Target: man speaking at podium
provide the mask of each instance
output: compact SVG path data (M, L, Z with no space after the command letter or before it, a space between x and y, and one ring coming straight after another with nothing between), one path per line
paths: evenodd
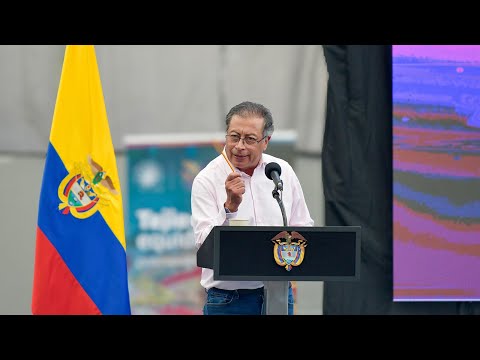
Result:
M289 226L313 226L314 222L310 215L299 180L291 166L287 161L264 153L274 131L273 118L270 110L260 104L249 102L242 102L231 109L226 116L226 139L224 152L209 163L194 179L191 194L192 224L197 250L214 226L227 226L231 219L248 219L249 226L284 226L283 215L276 200L272 195L272 188L282 190L282 200ZM203 315L260 315L265 314L263 281L218 281L213 279L213 269L202 268L201 284L206 290L207 296L203 311ZM288 314L293 315L293 290L289 286Z

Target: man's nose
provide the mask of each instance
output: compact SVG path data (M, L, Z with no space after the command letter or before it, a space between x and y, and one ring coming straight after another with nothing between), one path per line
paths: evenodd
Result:
M234 146L240 148L245 148L244 138L240 138L236 145Z

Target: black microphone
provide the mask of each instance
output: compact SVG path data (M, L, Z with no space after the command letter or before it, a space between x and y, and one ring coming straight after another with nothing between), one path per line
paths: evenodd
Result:
M280 178L281 172L281 168L279 164L275 162L270 162L272 163L267 164L265 169L265 173L268 178L274 181L274 183L277 189L281 191L283 190L283 183L281 179Z

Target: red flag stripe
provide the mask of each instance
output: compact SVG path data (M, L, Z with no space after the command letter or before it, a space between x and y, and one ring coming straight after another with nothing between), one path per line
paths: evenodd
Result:
M73 315L82 314L101 315L100 311L73 275L49 240L41 230L37 226L37 242L35 258L35 272L33 288L32 305L32 313L36 314L51 315ZM54 269L53 272L44 271L44 269Z

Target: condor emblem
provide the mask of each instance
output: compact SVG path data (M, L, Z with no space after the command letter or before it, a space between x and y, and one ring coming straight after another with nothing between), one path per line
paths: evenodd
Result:
M58 195L61 202L58 207L64 215L70 214L77 218L84 219L94 214L98 209L98 205L106 205L106 201L108 202L110 194L116 195L118 192L114 187L111 178L106 175L106 171L88 155L87 161L75 164L74 169L63 179L58 188ZM101 199L103 203L99 203Z
M292 231L290 235L287 231L282 231L270 240L275 244L273 250L275 262L280 266L284 266L287 271L291 270L293 266L297 266L301 264L304 258L305 253L305 249L307 241L302 235L297 232Z

